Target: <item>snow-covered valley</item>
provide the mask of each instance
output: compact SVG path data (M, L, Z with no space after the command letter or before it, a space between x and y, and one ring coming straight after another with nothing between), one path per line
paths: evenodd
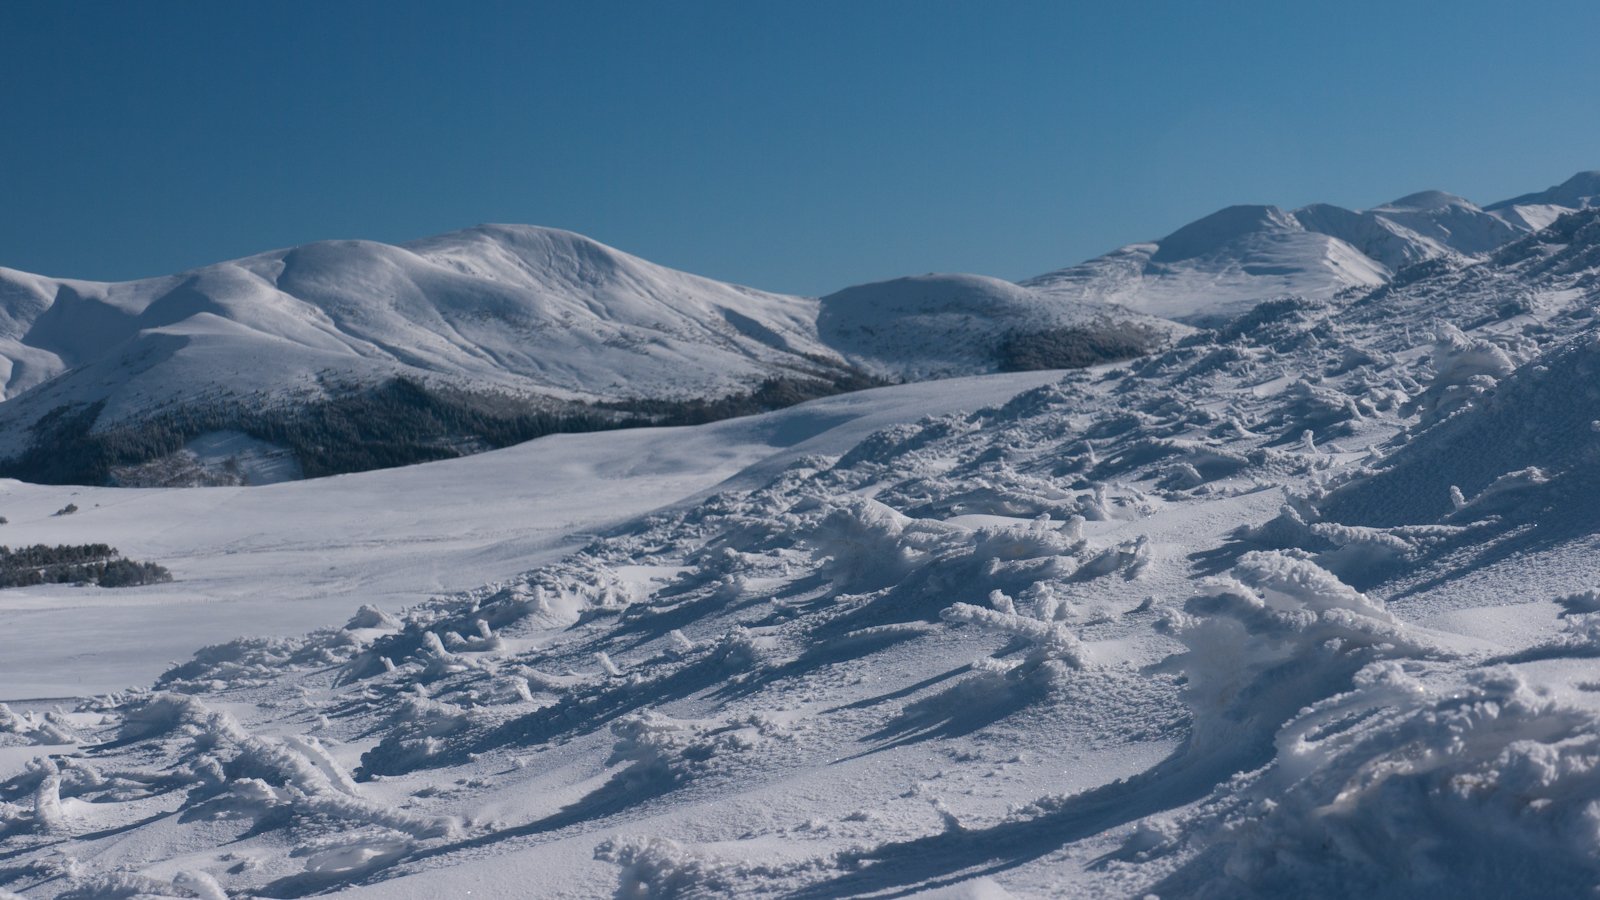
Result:
M559 435L457 460L256 487L142 489L0 484L9 543L103 542L170 567L176 581L134 588L48 586L0 590L0 897L375 897L1030 896L1577 896L1600 884L1600 575L1595 566L1600 428L1600 211L1555 194L1565 213L1480 249L1424 256L1363 288L1263 301L1199 329L1172 324L1164 350L1124 362L886 386L704 425ZM898 358L991 304L1024 310L1050 288L945 277L875 286L905 330L876 333L847 316L825 324L858 359ZM1486 229L1486 212L1419 195L1374 215L1422 234L1413 206ZM959 368L969 347L939 346L923 358ZM1536 219L1538 196L1506 206Z

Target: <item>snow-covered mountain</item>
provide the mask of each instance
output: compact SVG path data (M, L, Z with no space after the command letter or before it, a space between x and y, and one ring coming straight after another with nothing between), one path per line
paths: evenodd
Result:
M1581 172L1564 182L1540 192L1528 194L1490 205L1486 209L1513 223L1537 231L1548 226L1562 213L1575 209L1586 209L1600 204L1600 170Z
M267 454L287 457L283 472L326 473L439 458L555 431L615 424L637 403L705 403L781 384L804 397L860 383L850 366L816 339L815 301L756 291L666 269L569 232L522 226L485 226L397 246L361 241L322 242L262 254L161 278L110 284L46 278L0 269L0 369L7 397L0 405L0 453L21 477L57 481L198 481L225 476L203 447L235 445L248 434Z
M102 898L526 896L714 897L1416 897L1584 896L1600 881L1599 653L1600 208L1586 208L1480 255L1439 254L1359 294L1274 299L1140 358L1067 372L1009 373L875 388L709 425L558 436L464 459L263 488L126 490L0 482L9 545L101 543L172 568L176 582L115 589L60 584L0 591L0 889L40 900ZM852 354L936 359L920 342L860 331L875 316L949 338L951 319L1034 296L980 279L939 276L861 288ZM952 368L983 361L949 351Z
M1519 237L1549 225L1559 214L1600 203L1600 172L1584 172L1551 189L1480 208L1467 200L1439 191L1422 191L1362 212L1320 203L1290 211L1273 206L1233 206L1198 220L1157 241L1130 245L1095 259L1029 279L1022 284L1046 295L1078 301L1105 301L1144 313L1184 321L1204 321L1237 314L1261 301L1287 297L1323 299L1384 284L1405 266L1438 258L1478 258Z
M21 460L10 471L31 479L142 482L225 478L204 449L252 440L265 453L320 474L435 458L557 431L614 425L638 418L699 420L772 406L872 383L862 370L893 380L973 374L1005 368L1077 365L1146 352L1175 332L1169 324L1141 320L1116 306L1045 299L994 279L955 277L971 290L940 293L940 311L883 302L871 288L842 292L822 301L763 292L666 269L570 232L495 224L395 246L365 241L329 241L276 251L165 277L122 283L91 283L0 269L0 456ZM1008 341L1029 339L1035 352L1002 357ZM863 340L866 333L900 336L892 342ZM1076 355L1048 351L1065 340ZM360 423L337 434L340 422Z
M139 484L263 481L393 465L459 455L551 433L653 422L692 422L767 409L872 383L1093 364L1152 352L1189 333L1177 320L1206 324L1274 298L1352 299L1434 261L1465 267L1569 211L1600 202L1600 173L1583 173L1561 185L1486 208L1431 190L1360 212L1320 204L1290 211L1268 206L1233 206L1150 242L1017 284L975 275L927 275L857 286L817 299L767 293L667 269L569 232L525 226L485 226L396 246L364 241L324 241L136 282L94 283L0 269L0 451L6 472L33 480Z
M0 359L8 402L0 406L0 420L10 433L61 406L105 401L98 423L104 427L209 394L237 398L275 398L293 390L310 396L405 376L477 390L494 389L568 400L713 397L747 389L774 375L816 375L845 367L815 338L814 309L805 300L741 288L666 269L568 232L519 226L485 226L399 246L357 241L322 242L227 262L168 277L110 284L43 278L0 269Z
M1189 331L1185 327L1091 298L1066 300L995 278L961 274L928 274L851 287L820 299L819 338L853 363L890 377L918 379L977 374L994 371L1069 368L1142 355Z

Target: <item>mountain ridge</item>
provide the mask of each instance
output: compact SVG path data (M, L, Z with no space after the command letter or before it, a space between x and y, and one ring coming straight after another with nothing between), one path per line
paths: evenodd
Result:
M31 627L0 629L0 775L1 897L397 896L524 895L534 876L545 894L671 897L1009 896L1380 897L1579 896L1600 881L1593 812L1600 807L1600 598L1594 552L1599 521L1600 208L1576 209L1480 258L1450 254L1411 264L1368 292L1272 300L1125 364L892 385L710 425L555 437L472 457L260 490L65 488L0 481L12 546L114 546L169 569L173 582L127 588L43 586L5 600ZM1060 312L1027 288L978 276L930 274L863 286L821 299L818 333L850 358L956 367L1002 363L1006 322ZM409 400L428 414L454 414L423 391L331 411L349 422ZM1257 208L1225 216L1248 235L1262 223L1298 234L1285 214ZM185 293L173 307L210 328L236 327ZM158 328L139 335L158 344L183 337ZM1435 195L1410 205L1461 208Z
M256 441L290 439L306 469L321 472L428 459L564 430L692 421L757 411L887 380L973 374L1001 369L999 346L1015 332L1083 328L1137 315L1106 306L1093 316L1066 309L1048 316L1024 303L989 309L978 296L968 322L985 321L992 334L985 351L951 362L930 342L902 344L889 355L862 356L830 346L817 329L824 301L760 291L666 268L570 231L523 225L487 224L395 245L363 240L319 241L133 282L91 282L0 270L0 361L7 399L0 403L0 458L13 460L8 473L27 478L126 479L159 456L196 452L190 443L215 432L242 432ZM331 440L361 446L354 455L328 457L315 448ZM65 469L53 447L97 448ZM902 327L893 311L865 309L884 332ZM1171 329L1142 329L1157 344ZM346 419L364 423L352 434L337 423ZM212 437L201 444L237 444L238 439ZM318 438L296 436L304 428L317 428Z
M1549 189L1480 207L1454 194L1436 190L1418 191L1366 210L1351 210L1329 204L1312 204L1291 210L1261 204L1228 206L1180 227L1159 240L1130 244L1083 262L1019 281L1044 294L1070 299L1096 298L1153 315L1197 324L1235 315L1260 302L1292 295L1325 300L1347 290L1377 288L1407 265L1445 257L1479 258L1520 237L1548 226L1562 213L1600 204L1600 172L1585 172Z
M1321 203L1290 209L1256 203L1225 207L1151 242L1132 244L1077 265L1016 283L971 274L929 274L849 287L816 299L768 292L666 268L574 232L531 225L486 224L396 244L362 240L317 241L127 283L52 278L0 267L0 455L20 477L101 479L210 446L255 445L288 435L316 471L429 459L563 430L693 421L754 411L869 384L1043 368L1070 368L1143 355L1266 301L1285 298L1344 302L1408 279L1418 264L1475 265L1572 212L1600 204L1600 173L1585 172L1549 189L1482 207L1442 190L1419 191L1361 212ZM98 446L87 469L71 477L52 458L52 443ZM307 449L330 441L362 448L344 461ZM312 439L293 436L309 427L341 430ZM16 465L24 458L51 462L43 469Z

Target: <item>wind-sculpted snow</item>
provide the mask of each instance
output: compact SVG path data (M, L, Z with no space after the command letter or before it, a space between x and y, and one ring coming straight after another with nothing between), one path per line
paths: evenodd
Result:
M1353 690L1316 703L1279 732L1274 764L1227 783L1190 818L1166 825L1149 856L1171 851L1176 836L1200 831L1204 845L1196 857L1156 886L1157 891L1196 896L1236 896L1243 891L1385 896L1449 896L1576 895L1589 891L1600 873L1593 814L1600 797L1600 720L1594 711L1556 699L1512 671L1489 669L1470 674L1463 687L1441 692L1391 662L1363 669Z
M1461 340L1435 356L1445 360L1438 375L1419 399L1433 399L1440 383L1470 388L1454 393L1449 410L1437 412L1437 400L1427 405L1418 427L1424 430L1382 464L1378 470L1337 489L1319 505L1333 519L1369 526L1429 523L1466 524L1496 518L1505 526L1538 518L1545 526L1586 528L1587 516L1573 506L1593 502L1593 470L1596 422L1600 422L1600 396L1593 385L1600 368L1600 346L1592 336L1583 336L1539 356L1511 374L1505 354L1483 341L1484 350L1464 348ZM1465 364L1458 360L1464 355L1482 360ZM1459 377L1463 368L1476 374Z
M33 897L118 896L494 895L667 897L903 895L929 889L957 896L1574 896L1599 878L1600 578L1594 567L1596 280L1575 265L1595 238L1582 213L1498 259L1426 265L1364 302L1273 302L1143 359L1072 372L990 408L902 415L864 438L766 456L732 480L591 536L581 549L502 581L396 610L361 605L344 625L291 638L247 637L203 649L145 688L71 705L15 701L0 712L0 888ZM1408 208L1448 208L1450 198L1412 197Z

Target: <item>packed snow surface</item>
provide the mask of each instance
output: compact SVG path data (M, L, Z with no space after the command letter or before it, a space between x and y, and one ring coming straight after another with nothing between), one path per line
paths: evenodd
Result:
M1600 882L1600 519L1594 448L1600 432L1600 210L1582 210L1479 256L1438 256L1356 296L1268 301L1145 358L1069 372L996 375L884 388L707 426L553 438L469 459L266 487L128 490L3 485L8 542L105 541L173 568L177 582L128 592L66 587L0 592L0 889L31 898L144 897L738 896L1433 897L1582 896ZM1254 207L1217 224L1235 234L1287 226L1280 211ZM1389 207L1453 215L1458 199L1427 194ZM1208 235L1194 234L1172 254L1212 253ZM955 282L962 302L1006 290Z

